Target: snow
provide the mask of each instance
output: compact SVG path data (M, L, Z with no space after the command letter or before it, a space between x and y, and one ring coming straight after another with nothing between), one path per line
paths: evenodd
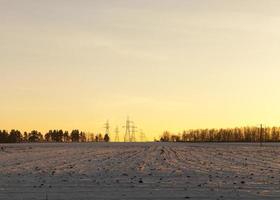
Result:
M46 200L74 199L78 200L101 199L232 199L280 199L280 159L279 155L280 145L271 143L261 147L256 144L246 144L202 143L198 144L186 143L87 143L51 144L17 144L1 145L5 150L0 152L0 199L27 200L35 199Z

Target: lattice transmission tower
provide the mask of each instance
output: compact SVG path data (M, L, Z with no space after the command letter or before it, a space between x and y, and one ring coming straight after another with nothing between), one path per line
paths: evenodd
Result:
M119 142L119 129L120 128L116 127L115 132L115 142Z
M108 119L106 123L105 124L105 128L104 126L105 130L105 136L107 133L110 138L110 125Z
M130 122L129 118L128 116L126 122L125 126L122 127L125 128L124 142L130 142L131 134L131 120Z
M136 136L137 128L134 123L135 122L131 122L132 124L131 129L130 142L136 142Z
M146 136L142 129L140 131L140 141L142 142L146 142Z

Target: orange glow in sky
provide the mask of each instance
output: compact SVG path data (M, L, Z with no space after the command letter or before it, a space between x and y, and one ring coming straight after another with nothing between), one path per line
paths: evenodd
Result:
M151 140L166 130L177 132L192 128L230 127L263 124L272 125L280 125L280 62L279 58L280 46L280 0L237 0L233 1L217 0L160 0L148 1L144 0L100 1L94 0L72 1L5 0L0 2L0 113L0 129L13 129L28 130L37 129L43 132L52 129L65 129L70 130L76 128L90 132L104 132L104 124L107 119L111 122L113 130L118 125L123 134L126 117L130 116Z

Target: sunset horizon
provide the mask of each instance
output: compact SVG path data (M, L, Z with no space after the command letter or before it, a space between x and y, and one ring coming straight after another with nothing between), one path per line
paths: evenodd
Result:
M29 131L35 129L44 132L54 128L69 130L78 128L84 131L103 132L103 123L109 119L114 126L123 126L128 114L148 134L150 139L157 137L165 130L177 132L187 129L202 128L221 128L247 126L256 126L262 123L268 126L276 126L280 123L278 103L280 99L278 86L280 82L278 76L280 72L278 60L280 25L276 1L252 3L253 1L242 1L226 2L215 0L207 3L203 1L182 1L182 0L145 3L138 1L123 1L119 3L95 1L72 2L61 1L55 4L50 2L37 2L30 0L26 2L16 1L3 1L0 15L1 33L0 88L2 92L0 125L2 129L16 129Z
M0 183L0 200L173 200L191 199L196 200L247 200L280 199L280 161L279 157L280 147L280 0L0 0Z

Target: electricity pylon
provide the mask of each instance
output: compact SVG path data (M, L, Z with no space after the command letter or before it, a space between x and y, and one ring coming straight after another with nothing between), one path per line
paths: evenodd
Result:
M130 142L136 142L136 136L137 128L134 124L134 122L130 122L132 123L131 129Z
M115 132L115 142L119 142L119 129L120 128L116 127Z
M145 142L146 141L146 137L145 134L141 128L140 133L140 140L141 142Z
M109 137L110 135L110 127L108 119L106 123L105 124L105 128L104 126L105 130L105 136L107 133Z
M127 125L123 126L125 129L124 142L130 142L131 134L131 125L130 127L131 123L131 120L130 122L129 117L127 117L126 124Z

